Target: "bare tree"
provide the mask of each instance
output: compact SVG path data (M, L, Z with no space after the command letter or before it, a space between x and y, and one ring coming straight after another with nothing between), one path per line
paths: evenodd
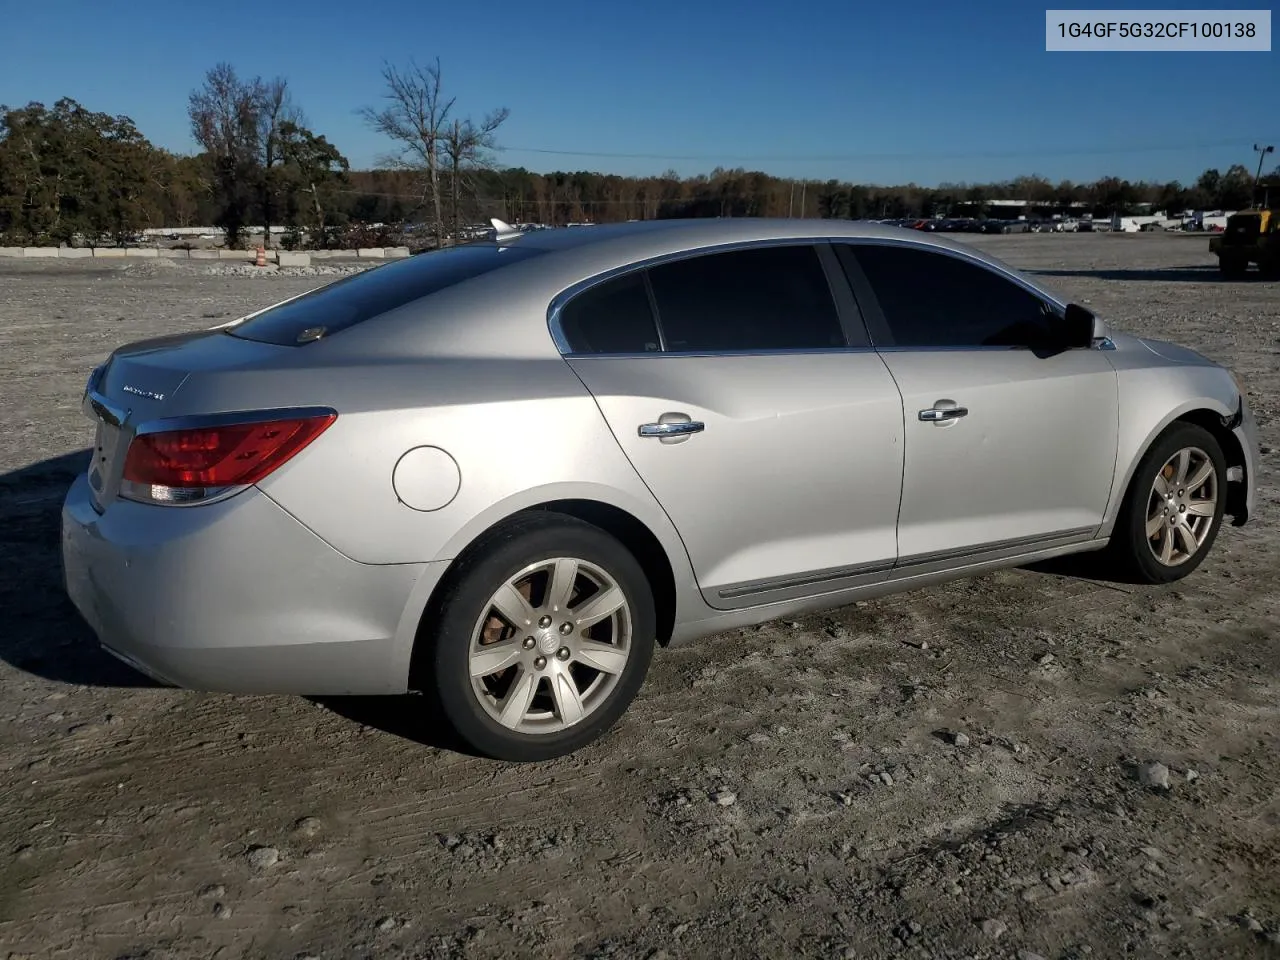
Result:
M360 114L371 128L399 144L399 152L385 161L392 165L421 172L424 203L430 203L437 248L444 243L443 193L441 183L443 168L460 171L464 166L473 165L482 154L493 146L492 134L508 115L505 108L493 113L478 125L468 120L450 122L456 97L446 97L443 90L439 57L431 65L421 66L413 61L404 72L388 64L383 69L388 104L382 109L364 107ZM459 186L455 175L450 193L456 196Z
M300 109L293 104L289 94L287 80L278 77L269 82L254 81L258 89L257 122L261 169L260 199L263 222L264 245L270 242L270 228L276 212L276 200L280 185L274 168L284 162L281 131L285 124L301 128L303 119Z
M261 106L264 101L264 88L260 80L241 81L230 64L220 63L207 72L204 85L190 93L188 110L194 138L211 156L223 208L218 220L226 232L228 246L236 245L247 221L255 173L262 150Z
M503 107L489 114L478 124L468 118L464 120L455 119L447 129L442 141L443 158L449 174L451 231L456 241L460 226L460 211L463 194L476 195L475 182L471 174L477 169L492 169L491 151L495 148L495 131L508 118L509 110Z

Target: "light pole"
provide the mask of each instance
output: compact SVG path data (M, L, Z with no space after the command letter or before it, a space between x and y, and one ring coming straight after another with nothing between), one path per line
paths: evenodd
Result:
M1255 188L1260 180L1261 171L1265 157L1269 153L1273 153L1275 149L1275 145L1268 145L1264 146L1254 143L1253 150L1259 153L1259 159L1257 171L1255 175Z

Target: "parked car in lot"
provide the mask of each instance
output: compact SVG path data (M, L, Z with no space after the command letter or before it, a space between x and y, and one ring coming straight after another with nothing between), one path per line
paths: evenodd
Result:
M1256 431L1242 392L1226 369L1175 344L1125 335L985 253L937 234L838 221L726 219L648 222L521 234L501 229L493 239L375 267L217 328L120 346L89 376L83 406L97 426L91 466L68 490L61 521L66 590L107 649L162 682L206 690L317 695L426 693L475 750L512 761L552 757L583 747L614 725L640 688L656 646L1070 553L1093 552L1098 566L1150 584L1179 580L1203 562L1226 515L1242 525L1255 508Z

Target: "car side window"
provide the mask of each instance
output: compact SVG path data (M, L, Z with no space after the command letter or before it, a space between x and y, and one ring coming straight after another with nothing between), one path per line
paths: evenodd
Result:
M882 312L896 347L960 347L983 346L1034 347L1053 344L1052 316L1045 301L1019 285L983 267L943 253L888 244L858 244L851 247Z
M577 354L612 354L657 352L661 347L643 273L637 272L603 282L588 289L568 302L560 312L560 326L571 352Z
M700 255L650 268L649 275L668 352L761 351L844 347L846 343L828 281L816 248L806 244L766 247Z

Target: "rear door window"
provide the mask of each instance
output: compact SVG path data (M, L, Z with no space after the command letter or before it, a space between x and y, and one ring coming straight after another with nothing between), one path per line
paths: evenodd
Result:
M801 349L840 348L847 344L823 266L816 249L808 243L705 254L653 267L649 273L667 352L760 352Z
M560 312L560 328L572 354L623 354L657 352L660 348L660 342L643 273L637 272L600 283L572 299Z
M501 247L491 244L475 244L427 253L365 271L327 285L293 300L270 309L228 330L232 335L246 339L282 345L296 345L327 337L456 284L537 255L540 251L513 246Z

